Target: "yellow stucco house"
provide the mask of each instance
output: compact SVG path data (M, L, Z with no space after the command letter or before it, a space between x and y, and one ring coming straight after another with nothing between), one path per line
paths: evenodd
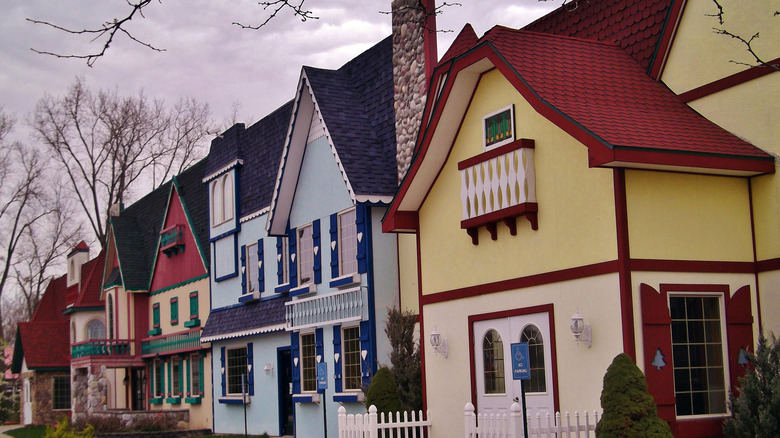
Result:
M752 351L761 330L780 331L780 195L776 169L780 75L770 67L733 64L746 50L738 41L713 33L712 2L614 0L579 4L576 10L564 7L520 30L495 27L479 39L468 24L435 69L412 164L383 222L384 231L415 235L409 259L416 260L426 405L435 421L433 437L461 436L464 404L471 401L479 412L504 411L524 392L530 415L598 408L603 376L615 354L627 352L645 373L661 417L670 423L675 436L718 436L728 411L727 398L745 369L744 351ZM741 15L743 23L729 25L763 26L772 14L737 2L720 1L729 17ZM528 342L531 380L513 380L512 343ZM765 58L777 59L778 27L768 27L756 49L776 51ZM429 339L437 333L442 343L434 350Z

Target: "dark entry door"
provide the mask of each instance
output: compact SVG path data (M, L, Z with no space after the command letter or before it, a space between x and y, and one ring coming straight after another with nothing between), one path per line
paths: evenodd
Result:
M146 410L146 401L144 379L145 381L145 370L142 368L133 368L131 374L131 391L132 395L131 406L131 410Z
M280 435L294 435L294 414L292 398L292 372L291 353L289 348L278 350L277 366L278 370L279 395L280 431Z

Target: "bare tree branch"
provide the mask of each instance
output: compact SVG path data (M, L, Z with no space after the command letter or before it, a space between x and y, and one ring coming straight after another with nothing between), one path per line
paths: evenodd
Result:
M723 35L735 39L743 44L748 52L754 58L755 64L738 61L730 60L731 63L752 67L762 66L771 68L780 72L780 63L768 61L762 58L755 50L753 46L754 41L758 39L760 32L755 32L751 37L745 37L729 30L725 26L725 12L724 7L720 4L720 0L712 0L718 11L714 14L707 14L707 16L716 18L721 27L713 27L713 32L719 35ZM773 16L776 17L780 15L780 11L774 11Z
M288 0L275 0L273 1L262 1L258 3L265 10L272 9L273 11L264 21L257 25L247 25L237 22L231 23L238 26L243 29L257 30L264 26L279 14L283 9L288 8L292 10L294 16L299 17L302 22L319 19L319 17L313 15L313 12L302 8L306 0L301 0L297 5L292 3Z
M431 32L446 33L454 32L452 29L430 29L428 26L428 18L442 14L444 8L457 6L458 7L462 6L462 4L457 2L448 3L443 1L441 5L435 7L431 10L427 9L422 0L418 0L415 5L409 6L402 6L397 9L397 11L402 13L408 11L419 12L419 14L414 14L421 17L420 19L412 21L416 24ZM393 13L392 11L378 11L381 14L389 15Z
M93 42L104 38L101 50L95 53L87 54L64 54L35 49L31 48L32 51L39 54L54 56L58 58L68 58L85 59L88 66L92 67L97 60L105 54L118 32L124 34L127 38L136 43L155 51L161 52L166 50L157 47L138 38L128 31L124 26L137 14L144 19L143 8L149 5L152 0L138 0L134 2L127 0L128 4L131 8L127 16L119 19L115 18L110 21L104 22L100 27L89 29L74 30L46 21L27 18L27 21L36 24L44 25L70 34L79 35L94 35Z

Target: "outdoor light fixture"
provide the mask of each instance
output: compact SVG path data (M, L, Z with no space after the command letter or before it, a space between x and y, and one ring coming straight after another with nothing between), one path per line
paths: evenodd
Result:
M448 355L448 351L447 340L440 335L437 330L435 326L430 335L430 342L432 347L435 354L441 355L446 359Z
M271 363L267 363L264 368L264 374L267 375L271 375L273 370L273 364Z
M575 339L575 341L578 345L581 341L590 348L592 344L591 328L589 324L585 324L583 320L583 316L579 312L578 306L575 313L571 318L571 325L570 327Z

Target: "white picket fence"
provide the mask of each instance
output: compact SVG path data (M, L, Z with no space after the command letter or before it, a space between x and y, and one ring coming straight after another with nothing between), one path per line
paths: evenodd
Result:
M475 414L474 407L471 403L467 403L464 408L465 428L465 438L519 438L524 437L523 416L522 409L518 403L513 403L508 413ZM544 418L538 414L532 418L528 418L528 438L586 438L595 437L595 429L598 422L598 412L594 411L592 417L586 412L582 416L576 411L573 417L567 412L562 416L560 412L556 413L554 417L548 413Z
M391 414L386 419L384 413L378 414L375 406L371 405L366 414L346 414L346 410L342 405L338 410L338 438L345 438L421 438L428 435L431 426L430 413L426 413L427 419L423 419L422 410L417 413L411 411L411 419L408 412L396 412L395 417Z

